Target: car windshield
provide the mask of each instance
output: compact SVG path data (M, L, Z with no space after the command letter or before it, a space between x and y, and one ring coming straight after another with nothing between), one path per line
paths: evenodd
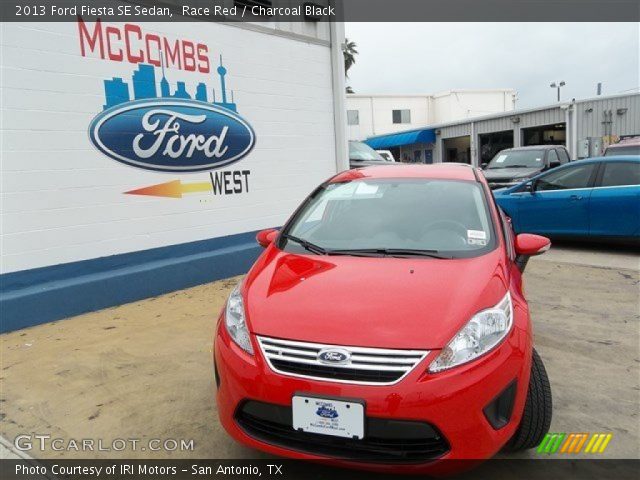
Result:
M491 161L488 165L486 169L517 168L543 168L544 150L514 150L512 151L503 151L498 153Z
M605 151L605 156L616 156L621 155L625 156L630 155L640 155L640 145L630 145L626 146L610 147Z
M299 253L336 254L374 256L433 256L445 258L459 258L476 256L492 249L494 244L494 236L485 196L479 182L421 179L364 179L343 183L326 184L313 196L309 198L283 232L285 250Z
M349 156L350 160L355 161L378 161L385 162L386 160L379 154L369 146L361 142L349 142Z

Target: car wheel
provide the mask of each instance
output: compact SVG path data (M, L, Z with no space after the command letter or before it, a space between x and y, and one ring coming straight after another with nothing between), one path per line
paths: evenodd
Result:
M533 353L531 372L527 396L523 414L520 424L514 435L505 447L505 451L518 451L537 447L548 432L550 427L552 416L552 397L549 379L542 361L534 348Z

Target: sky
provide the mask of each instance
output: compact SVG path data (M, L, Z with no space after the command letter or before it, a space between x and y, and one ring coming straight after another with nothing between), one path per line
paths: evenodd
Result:
M640 88L640 24L634 23L346 23L346 37L357 44L356 64L350 69L347 83L359 94L426 94L453 89L472 88L514 88L517 92L516 108L526 108L555 103L557 92L548 85L555 81L566 81L561 93L563 100L595 97L597 82L603 82L603 95L626 93Z

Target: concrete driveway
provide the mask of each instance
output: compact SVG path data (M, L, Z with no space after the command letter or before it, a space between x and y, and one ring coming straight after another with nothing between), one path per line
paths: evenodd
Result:
M193 449L166 451L137 450L76 452L32 449L29 454L37 458L259 458L263 455L230 441L217 421L211 360L211 343L215 319L236 279L229 279L81 316L2 335L2 371L0 382L2 413L1 434L10 441L20 434L44 433L61 439L102 439L107 446L115 439L138 438L143 443L149 439L193 440ZM612 432L614 436L603 457L610 458L640 458L640 342L640 277L637 252L581 250L572 246L553 249L546 257L531 259L525 277L534 321L535 341L551 378L554 400L552 432ZM526 452L520 456L536 458L536 452Z

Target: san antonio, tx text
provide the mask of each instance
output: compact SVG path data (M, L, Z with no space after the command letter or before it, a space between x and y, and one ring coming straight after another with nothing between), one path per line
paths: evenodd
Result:
M40 465L17 464L15 468L15 475L46 475L50 473L56 476L77 476L106 477L114 475L139 475L143 476L154 475L162 475L162 476L183 474L200 475L207 475L240 476L244 477L251 476L262 476L263 472L267 475L283 475L282 465L274 464L266 464L262 466L248 465L237 466L232 465L204 466L193 464L189 467L180 466L152 465L119 463L107 466L99 465L65 465L53 464L50 468Z

